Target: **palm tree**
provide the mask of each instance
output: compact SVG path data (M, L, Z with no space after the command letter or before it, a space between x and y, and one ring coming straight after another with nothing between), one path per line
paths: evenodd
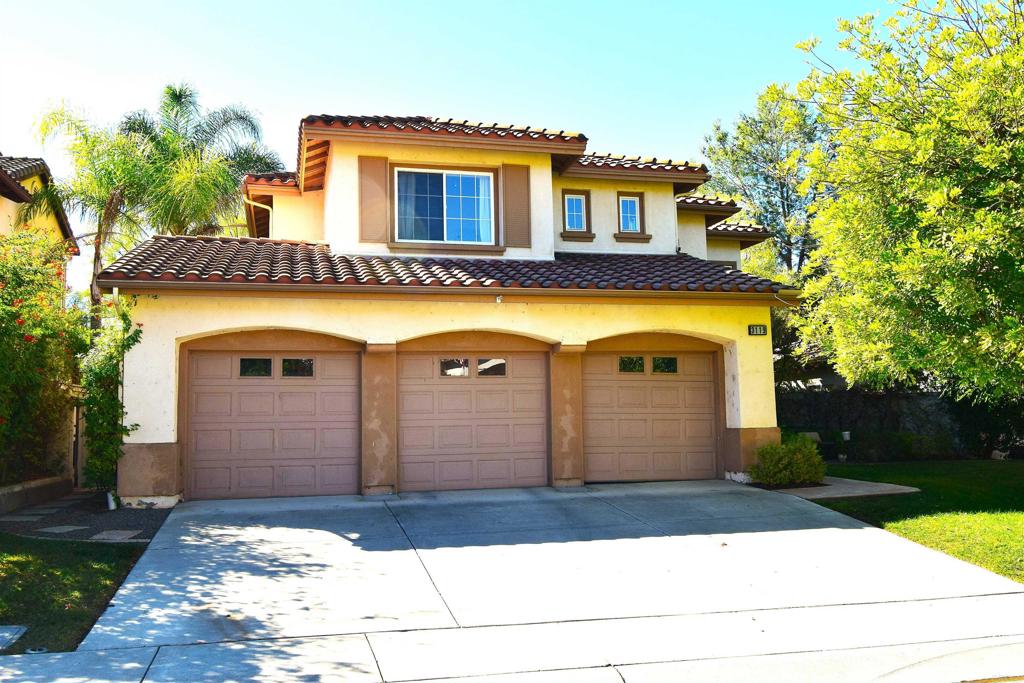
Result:
M284 168L278 156L261 144L261 128L254 114L243 107L231 106L205 112L199 105L197 93L187 84L165 86L157 112L137 111L125 116L118 130L123 134L147 141L146 152L151 171L151 187L145 202L145 220L154 232L177 235L218 233L238 222L241 213L240 182L246 174L279 171Z
M92 244L94 250L90 297L92 308L91 325L96 330L100 325L98 307L101 301L101 293L95 278L101 270L105 253L129 246L143 233L143 211L151 182L151 166L147 163L149 142L131 133L113 131L93 126L66 109L60 108L46 114L39 127L44 142L58 136L66 138L68 151L73 163L73 173L70 179L47 184L34 193L31 200L20 208L18 222L25 223L42 214L54 214L61 205L67 212L76 214L94 230L77 236L77 240Z

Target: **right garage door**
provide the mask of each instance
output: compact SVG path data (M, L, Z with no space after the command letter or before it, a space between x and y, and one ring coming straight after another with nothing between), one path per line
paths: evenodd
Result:
M626 353L584 354L583 370L585 479L590 482L677 480L715 478L716 427L714 357L712 353Z

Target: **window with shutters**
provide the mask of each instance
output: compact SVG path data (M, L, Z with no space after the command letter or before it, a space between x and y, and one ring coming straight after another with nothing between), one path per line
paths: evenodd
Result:
M433 242L493 245L495 241L494 173L462 170L413 169L395 168L395 199L396 233L398 241Z

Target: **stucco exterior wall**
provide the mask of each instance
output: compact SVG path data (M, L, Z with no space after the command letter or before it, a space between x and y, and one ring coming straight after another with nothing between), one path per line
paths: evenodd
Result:
M500 302L479 297L477 301L442 300L412 297L408 301L391 298L345 298L330 296L307 298L249 294L245 296L164 294L137 296L132 319L144 325L142 341L125 359L125 388L126 422L141 426L126 439L130 443L169 443L177 441L177 389L179 345L191 339L220 332L273 328L320 332L370 344L391 344L431 334L461 330L509 332L568 347L611 336L637 332L677 332L720 343L724 349L724 387L727 428L771 428L776 426L771 337L748 337L748 324L769 324L769 306L728 302L692 303L690 299L650 303L583 303L560 298L549 303L534 296Z
M8 234L18 227L17 214L22 204L15 202L4 197L0 197L0 235ZM62 238L60 227L55 216L48 214L40 214L28 223L34 228L43 230L57 238ZM19 183L30 192L35 192L41 187L43 181L41 176L36 175L23 180Z
M704 214L685 211L677 211L676 222L677 235L680 251L702 259L708 259L708 244Z
M665 182L642 182L606 179L579 178L555 176L552 183L553 226L556 251L574 252L672 254L676 252L676 207L672 184ZM590 190L591 224L595 237L592 242L566 241L561 239L560 234L564 225L562 189ZM617 194L619 192L644 192L644 208L645 232L653 237L649 242L619 242L613 237L618 230L618 207Z
M730 261L736 264L736 268L740 268L741 258L740 242L736 240L713 239L707 239L707 260L714 261Z
M458 167L498 168L504 163L530 166L531 248L507 248L503 257L544 259L553 257L554 235L552 225L551 186L552 179L550 154L410 145L332 141L328 161L323 202L323 237L335 252L349 254L390 254L387 244L359 242L359 191L358 158L362 156L387 157L391 163L446 165ZM495 192L499 191L500 184L496 182Z
M274 199L273 225L270 237L274 239L282 239L308 241L324 241L323 219L324 191L317 191L300 194L275 194Z

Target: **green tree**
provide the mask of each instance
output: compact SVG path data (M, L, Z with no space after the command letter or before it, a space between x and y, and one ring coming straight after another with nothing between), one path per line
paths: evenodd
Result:
M923 8L912 2L880 27L872 15L840 23L840 45L855 67L835 68L821 60L798 91L816 107L835 139L834 153L813 157L811 184L836 188L814 202L811 232L820 245L813 257L814 274L804 286L809 301L801 328L805 347L823 349L848 381L874 386L927 381L963 396L992 400L1024 394L1024 17L1018 2L969 3L957 0ZM816 41L801 46L814 55Z
M92 125L79 116L62 107L49 112L41 119L40 132L44 142L60 137L65 140L73 170L70 179L50 183L34 193L32 200L19 210L19 222L28 223L38 215L54 212L56 206L61 205L70 213L78 215L92 231L76 236L80 240L93 247L92 277L90 285L90 301L93 308L92 327L99 328L100 319L96 310L101 300L101 293L95 278L102 269L104 254L133 243L143 231L142 211L151 183L146 147L147 141L134 135L121 133Z
M712 178L707 187L713 191L731 196L744 208L740 215L767 227L774 238L744 251L744 271L796 287L801 285L803 268L815 243L809 233L808 207L816 197L816 188L807 186L805 181L809 174L808 159L818 148L828 149L826 131L812 107L799 101L785 86L770 85L759 94L754 113L742 113L730 128L717 121L705 140L703 152L713 170ZM774 348L776 381L785 384L816 374L819 359L806 354L799 358L797 352L800 342L794 323L795 317L789 308L779 308L772 311L772 336Z
M165 234L216 234L238 222L241 209L239 186L245 174L284 170L278 155L260 144L261 128L254 114L242 107L230 106L206 112L200 107L197 94L189 85L166 85L157 112L138 111L126 115L120 125L120 132L147 141L145 149L151 170L151 184L145 202L145 216L151 230Z
M770 229L775 240L760 247L755 255L759 275L776 278L783 269L783 277L797 277L814 245L809 234L807 209L816 196L815 187L807 187L804 182L808 174L807 158L814 150L825 146L825 130L813 109L800 101L783 86L772 84L759 94L754 113L741 113L735 124L727 128L717 121L705 139L703 152L714 172L708 189L735 197L744 208L744 216Z

